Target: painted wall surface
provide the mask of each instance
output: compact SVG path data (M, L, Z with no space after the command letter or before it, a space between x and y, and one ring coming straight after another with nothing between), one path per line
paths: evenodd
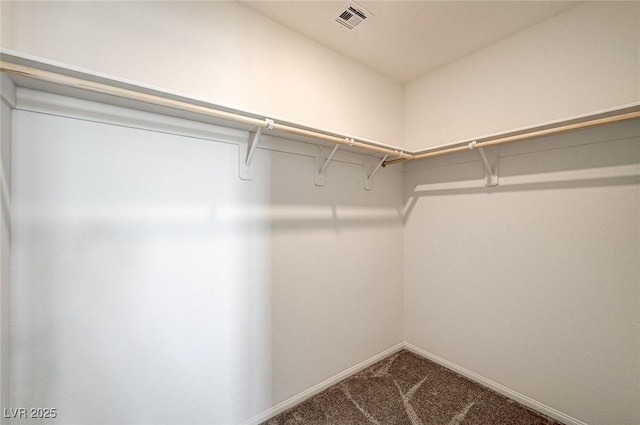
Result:
M14 191L11 371L11 401L14 406L57 406L59 424L131 423L232 424L241 422L402 341L402 264L401 173L391 171L379 174L372 192L363 191L362 166L341 162L330 163L325 188L313 186L313 158L258 150L254 158L255 180L248 182L237 178L237 145L22 111L14 113Z
M161 88L226 106L259 113L301 124L391 144L400 144L402 139L402 89L400 85L278 24L235 2L36 2L16 2L13 7L14 17L13 48L18 51Z
M0 1L0 46L2 47L11 49L12 47L13 33L12 35L13 27L13 11L12 13L13 5L13 1Z
M499 152L500 186L486 189L482 182L483 168L476 152L414 164L405 177L406 222L405 227L405 341L589 424L640 425L640 338L638 325L640 316L640 122L634 121L573 133L519 145L504 146Z
M420 149L546 123L640 101L640 2L586 2L581 5L444 67L406 85L404 91L404 146L409 149Z
M9 314L10 304L9 300L10 280L10 263L11 223L10 206L11 198L11 171L12 131L11 106L5 98L12 99L14 95L14 87L3 74L2 79L2 96L0 100L0 195L0 409L9 405L9 372L10 368L9 357Z

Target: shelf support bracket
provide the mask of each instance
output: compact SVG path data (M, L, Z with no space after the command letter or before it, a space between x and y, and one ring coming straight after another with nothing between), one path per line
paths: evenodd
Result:
M336 152L338 150L339 144L336 144L332 151L328 157L323 164L321 155L315 156L315 169L314 167L315 174L314 181L315 185L320 187L325 185L325 173L328 166Z
M259 143L262 133L262 127L257 127L256 131L252 135L247 143L241 143L239 146L239 153L238 158L239 162L238 166L240 179L245 180L253 180L254 173L253 172L252 161L255 150ZM274 125L274 121L270 119L265 119L267 124L266 128L271 131Z
M477 150L480 154L483 165L484 170L485 182L485 186L489 187L493 187L498 186L499 181L498 168L498 158L496 154L489 153L490 158L489 158L483 147L476 147L476 141L472 141L468 145L469 150Z
M258 144L262 133L262 128L258 127L256 131L253 135L253 136L249 142L247 153L245 161L245 165L250 168L253 155Z
M364 189L368 191L372 190L372 180L374 176L380 169L383 165L389 155L385 155L379 162L377 165L370 174L368 174L368 170L369 166L365 164L364 171Z

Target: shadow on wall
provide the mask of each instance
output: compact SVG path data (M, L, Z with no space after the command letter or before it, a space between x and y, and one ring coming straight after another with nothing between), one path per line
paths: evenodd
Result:
M487 187L484 183L484 168L477 152L467 152L451 156L424 160L408 166L405 182L405 197L404 222L408 220L420 197L493 194L516 192L559 190L640 184L640 119L616 124L533 140L527 143L516 143L487 150L499 158L499 186Z
M304 206L291 204L287 205L265 207L253 206L226 206L218 210L215 215L230 222L259 223L269 223L272 230L285 231L294 231L318 229L331 230L337 233L346 228L366 228L374 226L397 226L402 217L402 209L398 207L363 207L344 205L328 205Z
M405 341L467 370L585 423L602 424L636 424L639 388L638 347L639 248L640 124L638 120L500 147L499 187L484 187L483 166L476 151L407 165L405 183Z
M247 188L237 178L235 146L142 130L14 110L13 275L11 289L11 407L30 406L56 407L58 413L54 423L236 423L271 403L270 351L271 337L268 223L228 223L211 215L220 205L269 202L268 184L264 181ZM268 172L268 160L261 165Z
M11 288L11 404L16 406L54 406L59 416L50 423L200 423L237 424L398 343L401 333L401 281L397 273L402 264L401 173L378 173L372 192L362 189L362 166L336 162L328 170L326 187L313 186L313 158L257 151L254 160L256 178L249 182L238 179L236 146L175 135L23 111L14 111L13 274Z

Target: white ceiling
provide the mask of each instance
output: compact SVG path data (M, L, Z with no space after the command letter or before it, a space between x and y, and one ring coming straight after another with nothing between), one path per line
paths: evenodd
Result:
M576 1L382 1L360 0L356 2L375 15L349 31L332 20L338 11L346 5L345 1L242 1L245 5L270 18L400 83L411 81L435 69L554 16L581 3Z

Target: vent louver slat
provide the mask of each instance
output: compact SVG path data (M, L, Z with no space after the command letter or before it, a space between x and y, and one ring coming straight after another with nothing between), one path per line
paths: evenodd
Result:
M348 21L352 16L352 14L346 11L340 15L340 18L346 21Z
M349 10L351 11L362 18L362 19L366 19L366 15L365 15L361 12L350 6L349 5Z

